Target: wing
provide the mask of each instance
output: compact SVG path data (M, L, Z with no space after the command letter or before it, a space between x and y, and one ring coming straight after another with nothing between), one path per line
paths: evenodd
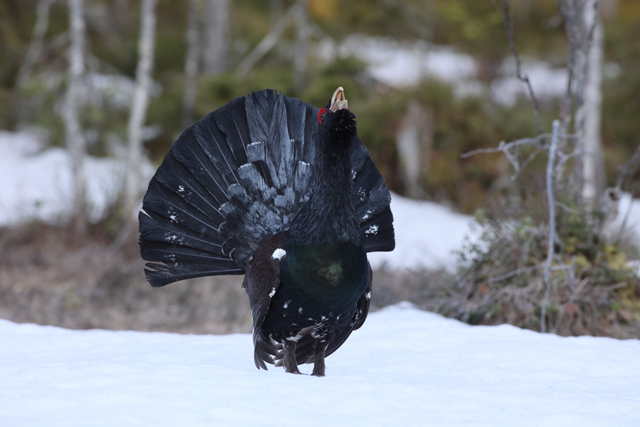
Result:
M393 216L390 208L391 196L385 180L370 157L367 148L360 142L356 147L352 155L352 160L354 180L354 188L352 196L358 219L361 242L367 252L384 251L392 251L395 247L395 241L393 223Z

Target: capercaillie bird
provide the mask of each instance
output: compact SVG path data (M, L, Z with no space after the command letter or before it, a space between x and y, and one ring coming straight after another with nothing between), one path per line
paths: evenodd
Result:
M172 146L150 183L139 215L141 256L147 261L145 273L151 285L157 287L188 278L211 275L244 274L243 286L249 297L253 320L254 361L257 367L267 369L266 363L284 366L286 372L299 373L298 363L314 363L313 376L325 375L325 358L339 348L353 331L363 324L368 313L372 288L372 272L366 252L394 250L395 244L389 190L357 134L356 117L350 110L342 88L338 88L327 105L321 109L271 90L258 91L233 100L188 128Z

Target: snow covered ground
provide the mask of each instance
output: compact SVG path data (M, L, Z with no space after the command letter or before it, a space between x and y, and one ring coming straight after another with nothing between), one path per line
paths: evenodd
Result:
M419 201L392 194L392 202L391 207L394 217L394 226L396 238L396 249L392 252L379 252L367 254L373 268L385 267L391 269L399 270L404 269L437 268L442 267L452 269L457 261L453 251L460 250L466 237L473 239L477 238L479 230L473 226L474 220L469 216L456 213L448 208L433 202Z
M339 351L327 359L327 378L285 374L281 367L259 372L253 365L251 336L247 334L223 336L204 336L95 330L80 331L0 321L0 425L5 426L282 426L588 426L637 427L640 423L640 341L588 337L564 338L527 331L510 326L473 327L401 304L372 314L360 331L356 331ZM303 371L309 373L312 366L304 365Z
M69 156L65 149L54 147L41 151L43 137L34 131L14 132L0 131L0 181L2 185L0 192L0 226L11 225L36 219L54 223L67 218L71 211L73 190ZM90 218L94 222L101 219L116 199L123 183L125 167L124 161L111 158L99 158L87 156L84 168L87 181L87 196ZM141 168L143 175L150 179L155 169L149 163L143 163Z

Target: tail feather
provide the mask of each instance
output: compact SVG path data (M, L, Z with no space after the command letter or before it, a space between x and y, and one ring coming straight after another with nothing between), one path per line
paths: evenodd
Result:
M166 191L162 198L156 197L148 198L144 206L144 210L139 217L145 226L141 228L141 238L146 241L166 242L178 245L195 247L209 251L215 251L215 248L220 248L225 239L212 224L211 220L179 197ZM156 184L155 188L159 187L167 189Z
M390 195L384 179L369 156L363 159L362 167L355 176L354 183L354 195L356 214L358 216L361 241L367 252L382 251L392 251L395 247L395 242L393 224L393 216L390 209Z
M317 117L318 109L297 99L286 97L269 89L235 99L188 128L173 145L150 183L140 215L140 243L142 257L148 261L145 272L152 285L161 286L179 280L206 275L229 274L243 274L247 260L264 239L287 229L302 204L308 200L314 170L315 136L318 126ZM353 200L360 222L360 232L366 251L390 250L394 247L392 217L389 207L390 196L382 177L370 158L368 150L360 142L352 152L354 184Z

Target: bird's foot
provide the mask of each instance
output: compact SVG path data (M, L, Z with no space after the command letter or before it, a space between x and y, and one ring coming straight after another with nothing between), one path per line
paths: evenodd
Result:
M321 369L316 366L315 365L311 375L314 376L320 377L324 377L325 376L325 372L324 365Z
M297 367L298 366L296 366L292 368L290 367L285 367L285 372L288 373L302 375L302 374Z

